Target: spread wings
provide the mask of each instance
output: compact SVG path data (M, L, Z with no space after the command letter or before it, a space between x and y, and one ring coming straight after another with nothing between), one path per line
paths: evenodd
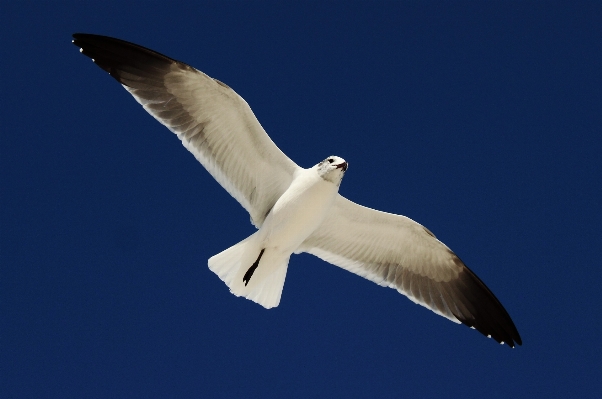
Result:
M494 295L485 285L454 253L423 226L406 217L387 213L361 206L339 195L336 200L332 210L320 227L310 235L302 245L301 250L316 255L322 259L384 286L394 288L414 301L457 323L461 322L500 342L513 347L515 343L522 344L519 334L509 315Z
M276 146L263 129L245 100L226 85L210 77L190 66L138 45L109 37L87 34L74 34L73 42L80 50L125 87L148 112L178 136L184 145L222 186L249 212L253 224L260 228L267 214L280 196L289 186L295 172L299 167Z
M87 56L124 86L147 111L179 137L184 145L225 189L248 211L254 224L259 228L279 197L286 191L299 167L278 149L262 128L247 103L229 87L190 66L143 47L122 40L91 34L74 34L74 44ZM468 269L456 255L424 227L406 217L381 212L358 205L338 195L330 214L318 229L308 237L299 250L311 253L327 261L382 285L394 288L416 302L455 322L461 322L512 347L522 342L517 330L505 309L478 277Z

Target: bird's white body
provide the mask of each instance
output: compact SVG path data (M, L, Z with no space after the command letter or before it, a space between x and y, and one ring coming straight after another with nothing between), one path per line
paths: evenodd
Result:
M311 168L298 171L290 187L277 201L258 232L258 236L267 248L290 253L294 252L309 235L321 224L331 207L338 192L339 186L320 177L315 166Z
M301 245L322 223L331 209L338 192L340 182L347 167L346 162L338 157L331 157L312 168L297 170L290 185L277 201L268 214L259 230L248 238L209 259L209 268L219 276L229 287L233 294L247 298L267 308L272 308L279 304L288 265L290 255L298 250Z

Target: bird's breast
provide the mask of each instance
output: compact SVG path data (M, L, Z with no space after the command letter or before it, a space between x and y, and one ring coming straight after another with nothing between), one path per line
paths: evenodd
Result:
M318 176L308 173L312 170L305 170L304 174L294 179L290 186L278 200L267 217L260 230L260 235L264 242L266 247L274 247L284 252L294 252L304 240L322 223L333 203L338 191L338 186L322 179Z

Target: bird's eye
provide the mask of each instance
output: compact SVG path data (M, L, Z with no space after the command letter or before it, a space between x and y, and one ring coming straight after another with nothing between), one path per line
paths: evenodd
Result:
M331 158L329 159L328 160L329 163L333 163L334 161L335 160Z

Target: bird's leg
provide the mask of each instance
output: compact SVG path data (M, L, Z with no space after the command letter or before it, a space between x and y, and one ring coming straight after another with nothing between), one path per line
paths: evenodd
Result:
M258 266L261 258L265 250L265 248L263 248L260 252L258 257L251 267L248 269L243 278L243 281L245 284L246 287L251 278L254 272Z

